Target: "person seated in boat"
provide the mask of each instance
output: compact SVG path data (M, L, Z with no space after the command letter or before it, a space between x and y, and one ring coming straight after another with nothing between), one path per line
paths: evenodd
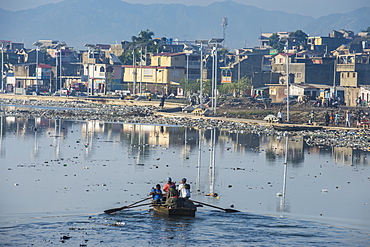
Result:
M180 197L178 195L178 191L176 190L176 186L175 184L171 184L170 188L168 190L167 194L167 198L176 198Z
M190 190L190 185L186 183L186 178L182 178L181 183L178 188L179 196L180 198L184 198L189 199L191 195Z
M153 199L152 198L152 203L157 203L155 204L161 203L162 195L161 187L158 183L154 189L153 187L149 194L150 195L152 195Z
M176 186L174 182L172 182L172 178L170 177L167 178L167 182L168 183L164 184L163 189L164 192L168 192L169 189L171 185L172 185Z

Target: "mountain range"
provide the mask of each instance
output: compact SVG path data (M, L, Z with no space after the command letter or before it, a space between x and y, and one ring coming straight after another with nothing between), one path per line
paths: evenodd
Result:
M94 43L113 44L126 40L131 41L131 37L138 34L142 30L148 29L155 33L154 37L165 37L188 41L198 39L223 38L222 17L228 17L228 24L225 30L225 42L227 47L233 48L249 47L258 45L258 38L262 32L273 32L301 30L312 36L322 35L326 36L333 30L347 29L356 33L370 26L370 8L366 7L342 14L333 14L317 18L278 11L269 11L231 1L218 2L205 6L188 6L180 4L131 4L117 0L65 0L54 4L48 4L31 9L19 11L11 11L0 9L0 31L2 40L10 40L14 42L24 42L27 48L31 48L33 42L42 39L50 39L63 41L77 49L82 49L85 43Z

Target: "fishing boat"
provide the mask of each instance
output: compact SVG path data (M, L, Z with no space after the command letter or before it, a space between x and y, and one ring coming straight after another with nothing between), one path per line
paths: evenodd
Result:
M289 126L285 125L281 126L277 125L273 125L273 127L275 130L282 131L300 131L309 130L307 131L319 130L323 128L324 127L318 126Z
M152 204L153 210L154 210L154 214L165 216L184 216L195 217L195 213L197 209L194 203L191 201L187 199L183 198L170 198L163 204Z

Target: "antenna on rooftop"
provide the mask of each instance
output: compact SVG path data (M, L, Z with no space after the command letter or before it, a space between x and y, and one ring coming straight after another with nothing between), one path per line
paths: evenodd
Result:
M226 47L226 40L225 38L226 28L228 25L228 19L227 17L223 17L222 19L223 33L223 46Z

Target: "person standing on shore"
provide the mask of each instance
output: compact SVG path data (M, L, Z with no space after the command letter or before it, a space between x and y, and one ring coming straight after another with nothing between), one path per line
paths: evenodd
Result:
M159 106L163 109L164 108L164 104L166 96L167 95L163 94L161 100L161 102Z
M313 124L314 120L314 115L315 117L314 113L314 112L315 111L311 110L309 122L309 124Z
M284 115L282 111L280 109L277 115L277 116L279 123L282 123L283 121Z
M330 116L328 112L326 112L325 115L325 126L328 126L330 121Z
M331 111L330 116L330 124L333 125L334 125L334 120L335 116L333 111Z
M351 115L349 111L347 111L346 116L345 128L346 127L351 127L351 121L350 123L351 119Z
M337 112L334 116L334 122L335 126L337 126L338 128L339 124L339 120L340 114Z

